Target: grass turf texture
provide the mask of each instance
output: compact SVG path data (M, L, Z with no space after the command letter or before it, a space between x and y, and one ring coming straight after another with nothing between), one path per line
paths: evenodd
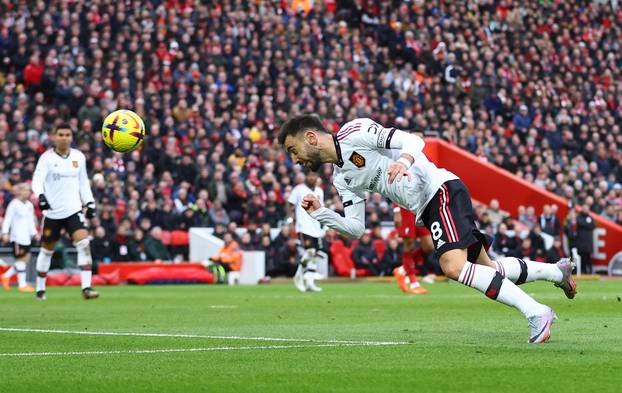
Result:
M546 345L528 345L527 321L517 311L491 301L481 294L457 284L440 283L429 287L430 295L414 297L402 295L395 284L326 284L322 293L299 293L289 284L248 287L199 286L101 287L102 297L95 301L83 301L77 288L50 288L47 302L36 302L32 296L13 292L0 294L0 327L65 330L295 338L324 340L389 341L408 343L394 346L314 346L322 343L197 338L83 335L0 331L0 353L119 351L263 346L304 346L288 348L159 353L127 353L49 356L0 356L0 392L36 391L45 392L149 392L153 391L274 392L440 392L457 391L480 392L620 392L622 379L622 281L580 282L578 298L568 301L560 290L547 283L526 284L524 289L555 309L559 318Z

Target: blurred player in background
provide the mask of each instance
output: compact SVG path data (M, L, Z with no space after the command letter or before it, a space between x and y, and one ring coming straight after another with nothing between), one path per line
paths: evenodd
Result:
M428 292L425 288L421 286L416 276L415 261L417 257L421 257L420 252L424 258L433 252L433 245L429 231L425 228L416 226L416 216L411 212L398 206L394 208L394 223L399 236L402 238L403 249L402 260L402 266L395 268L393 273L401 290L405 293L416 294L427 294ZM421 242L421 248L416 250L416 244L418 238Z
M296 288L303 292L308 291L318 292L322 289L316 286L315 280L321 277L317 272L317 266L321 259L326 258L326 254L321 249L321 240L324 236L324 232L320 223L314 219L302 208L301 203L304 197L310 194L315 195L323 204L324 196L323 190L317 186L318 174L309 170L305 170L305 181L295 186L288 199L292 209L294 209L293 215L295 222L295 229L298 235L300 241L299 264L293 280Z
M86 162L84 154L70 146L73 140L72 130L68 124L58 125L52 135L55 147L43 153L37 163L33 177L32 187L44 216L42 226L41 249L37 259L36 267L38 275L36 281L36 295L38 300L46 300L45 288L46 278L55 246L61 235L63 229L70 235L77 250L77 262L81 272L82 294L85 299L94 299L100 295L91 288L92 264L90 245L83 207L86 207L86 218L92 219L95 215L96 209L87 174Z
M31 193L30 186L24 182L15 186L15 197L8 205L2 227L2 239L5 243L9 241L12 243L13 253L15 260L14 264L1 276L3 288L10 291L9 282L12 276L17 274L18 288L20 292L34 292L35 290L26 283L26 268L27 264L30 260L30 250L32 238L37 236L37 232L35 223L36 219L34 212L34 206L29 200Z

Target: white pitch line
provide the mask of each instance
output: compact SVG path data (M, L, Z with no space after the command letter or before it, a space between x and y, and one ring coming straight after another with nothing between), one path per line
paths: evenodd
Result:
M331 344L341 344L364 345L372 346L377 345L406 345L410 343L406 342L374 341L338 340L323 340L299 338L284 338L262 337L227 336L207 335L181 334L157 333L114 332L94 331L80 331L62 330L42 329L20 328L0 328L0 332L17 332L36 333L59 334L92 335L117 336L150 337L164 337L187 338L235 340L258 341L293 342L324 343Z
M46 356L72 356L95 355L137 354L172 353L195 352L218 351L253 350L291 349L292 348L314 348L337 347L362 346L376 346L399 345L399 344L386 344L324 344L302 345L282 345L260 346L224 347L194 348L168 349L138 350L124 350L102 351L82 351L60 352L34 352L12 353L0 353L0 357L23 357Z

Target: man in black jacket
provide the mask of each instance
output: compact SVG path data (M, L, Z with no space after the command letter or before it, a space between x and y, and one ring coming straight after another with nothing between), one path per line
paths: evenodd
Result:
M589 208L587 205L583 205L577 217L576 222L577 229L576 236L576 246L581 260L583 272L590 275L592 272L592 264L591 255L593 251L593 232L596 227L594 221L589 214Z
M546 249L544 239L542 236L542 231L540 225L537 223L529 233L529 238L531 242L531 245L534 250L535 254L535 258L544 258L546 253Z
M94 234L94 238L91 245L92 250L93 264L93 268L95 269L98 263L107 261L109 262L112 258L114 251L109 237L106 232L105 228L99 225L95 230Z
M371 240L371 236L366 232L361 238L354 250L352 257L354 263L357 268L363 268L368 270L374 275L379 275L380 272L378 256L375 250L372 245Z
M401 245L399 243L398 239L394 237L389 241L388 246L384 252L382 261L383 269L387 275L392 273L393 269L402 265L402 253L403 253Z
M556 263L562 258L566 257L562 244L560 237L555 237L553 245L546 253L546 263Z
M493 250L498 254L503 256L518 257L519 255L518 248L519 250L519 245L516 236L509 236L507 227L505 223L500 224L498 229L498 233L493 244Z
M539 218L539 224L542 229L542 232L546 233L552 236L559 236L561 231L561 224L559 219L555 213L557 210L556 206L552 205L544 205L543 212Z

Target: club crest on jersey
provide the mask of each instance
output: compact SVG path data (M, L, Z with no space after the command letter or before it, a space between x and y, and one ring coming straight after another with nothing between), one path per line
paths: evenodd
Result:
M365 159L363 156L356 152L353 152L349 159L356 167L361 168L365 166Z
M72 161L73 166L74 168L78 168L78 161Z

